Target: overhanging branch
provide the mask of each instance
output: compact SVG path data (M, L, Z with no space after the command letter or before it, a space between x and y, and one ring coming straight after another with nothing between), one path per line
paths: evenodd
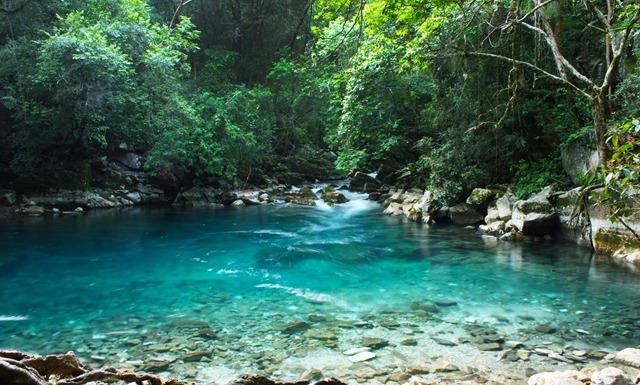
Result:
M588 100L592 100L592 95L585 91L569 81L557 75L555 75L531 63L524 61L511 58L506 56L483 52L479 52L476 51L472 52L463 52L468 55L482 57L486 57L508 62L526 67L550 79L560 83L569 87Z

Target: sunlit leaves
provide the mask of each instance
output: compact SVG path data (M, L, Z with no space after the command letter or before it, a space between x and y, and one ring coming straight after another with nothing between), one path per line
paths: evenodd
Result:
M595 175L604 187L601 197L593 196L612 210L611 220L616 221L632 214L638 206L637 185L639 180L640 170L640 120L631 118L615 129L609 131L607 142L611 145L613 152L611 159L601 166Z

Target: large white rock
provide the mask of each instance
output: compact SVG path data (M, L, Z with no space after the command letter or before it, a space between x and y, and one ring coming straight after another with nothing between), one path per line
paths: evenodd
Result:
M591 377L592 385L634 385L633 381L628 377L620 369L612 367L608 367L599 372L595 372Z
M635 367L640 369L640 349L632 348L626 348L616 354L615 361L622 363L626 365Z
M570 370L562 372L545 372L536 374L529 378L528 385L584 385L584 382L581 380L588 379L585 375L577 371L573 370Z
M513 206L517 199L514 194L508 193L497 199L496 203L496 207L498 214L499 219L507 221L511 219Z
M526 200L521 200L515 203L511 220L520 231L526 235L536 235L541 236L551 233L554 227L556 219L556 213L554 208L547 198L542 195L538 195Z

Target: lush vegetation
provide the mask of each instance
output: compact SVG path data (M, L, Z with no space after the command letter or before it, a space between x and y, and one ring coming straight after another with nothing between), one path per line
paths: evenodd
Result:
M285 171L314 177L331 174L324 165L330 160L339 171L374 170L383 165L411 172L418 187L432 187L444 201L455 202L475 186L515 182L523 195L549 183L567 183L560 159L563 149L589 137L608 173L603 182L617 181L622 189L633 183L638 163L634 138L638 127L632 117L640 115L640 7L635 0L523 0L519 1L379 0L272 0L261 2L242 0L89 0L85 2L16 0L0 5L0 177L11 187L63 173L83 173L94 158L127 150L146 155L146 169L162 182L187 185L196 180L225 180L236 184L265 183L264 175L289 179ZM611 134L610 126L632 131L627 135Z

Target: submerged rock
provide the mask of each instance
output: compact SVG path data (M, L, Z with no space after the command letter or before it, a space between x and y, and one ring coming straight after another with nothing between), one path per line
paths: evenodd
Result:
M349 357L349 360L354 363L359 362L367 361L377 357L376 354L369 351L363 351L365 352L361 352Z
M389 345L389 341L381 338L373 337L365 337L363 341L363 346L372 348L373 349L379 349Z
M283 325L280 330L284 333L291 334L300 332L308 329L310 326L309 324L303 321L292 321L294 322L290 322Z

